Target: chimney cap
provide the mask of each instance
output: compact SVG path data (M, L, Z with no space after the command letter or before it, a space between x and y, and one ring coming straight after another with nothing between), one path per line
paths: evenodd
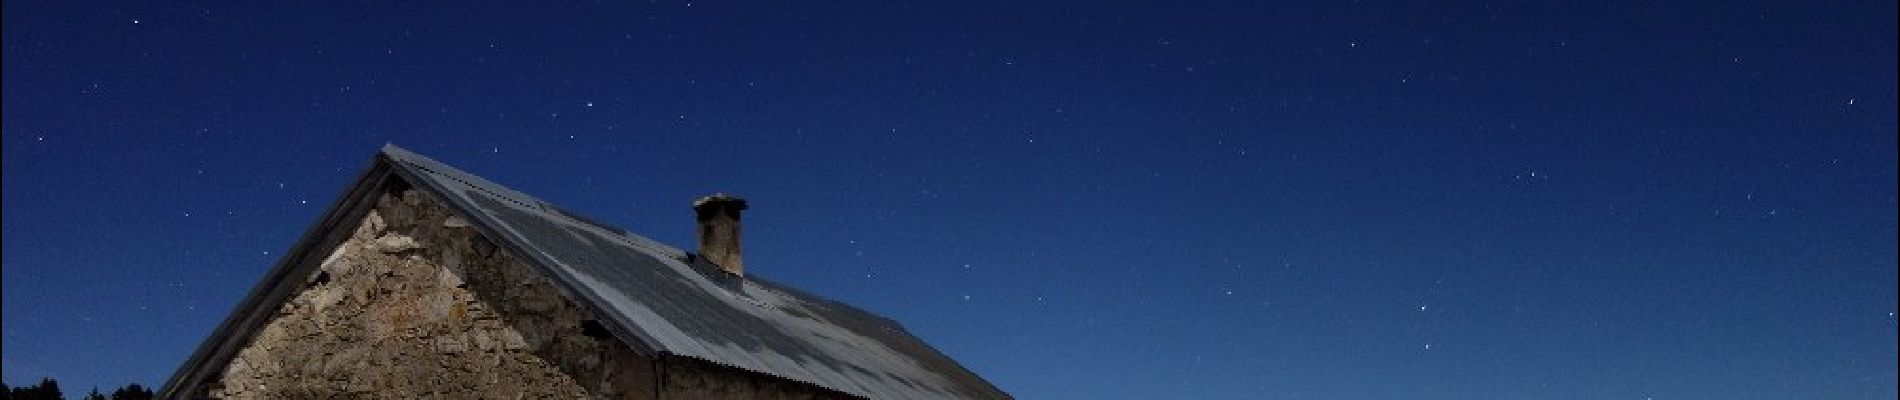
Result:
M697 210L707 206L715 204L722 205L727 205L736 210L745 210L747 207L746 200L721 192L699 198L693 202L693 208Z

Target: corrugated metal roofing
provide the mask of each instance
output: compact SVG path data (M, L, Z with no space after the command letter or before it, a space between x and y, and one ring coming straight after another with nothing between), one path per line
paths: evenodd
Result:
M391 145L382 150L398 174L429 190L467 216L497 240L507 242L523 256L601 313L623 340L640 349L693 358L803 382L868 398L1005 398L1009 396L913 336L896 323L865 311L761 279L752 273L743 278L723 274L701 261L689 265L687 254L677 248L573 214L535 198Z

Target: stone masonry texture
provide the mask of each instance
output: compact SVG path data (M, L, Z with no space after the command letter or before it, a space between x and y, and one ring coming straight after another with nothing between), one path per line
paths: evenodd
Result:
M250 339L199 396L240 399L418 398L475 399L726 399L823 399L852 397L809 385L696 360L674 358L656 359L639 355L605 331L588 312L531 267L480 235L466 219L456 216L423 192L409 190L383 195L345 241L333 250L297 293Z
M309 399L320 398L653 398L655 380L652 360L638 356L607 335L585 329L591 317L560 294L556 287L511 255L480 236L471 226L419 191L407 191L397 195L385 195L355 229L352 236L334 250L300 291L239 351L207 394L219 398Z

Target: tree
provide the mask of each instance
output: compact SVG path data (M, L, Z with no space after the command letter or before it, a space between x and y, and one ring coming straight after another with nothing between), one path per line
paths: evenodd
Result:
M132 384L114 391L110 400L150 400L154 399L155 395L153 391L133 382Z
M50 378L43 378L39 384L34 386L20 387L10 387L6 389L5 399L12 400L64 400L63 394L58 387L56 381Z
M64 400L63 394L60 390L56 381L50 378L45 378L37 385L32 386L14 387L0 382L0 400ZM113 391L109 397L100 392L96 387L81 398L84 400L152 400L156 397L154 391L141 385L134 383Z
M36 390L39 399L48 400L64 400L63 393L54 379L50 378L43 378Z

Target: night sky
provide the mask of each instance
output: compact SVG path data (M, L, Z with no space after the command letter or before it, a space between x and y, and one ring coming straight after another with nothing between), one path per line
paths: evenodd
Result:
M692 247L691 199L724 190L750 199L745 238L747 271L887 315L1003 389L1025 399L1157 398L1306 399L1895 399L1897 390L1896 263L1896 1L1563 2L1575 5L1361 2L1067 5L1062 2L700 2L419 5L414 2L206 4L10 1L4 2L4 225L4 380L15 385L53 375L71 392L132 382L160 385L388 142L675 246Z

